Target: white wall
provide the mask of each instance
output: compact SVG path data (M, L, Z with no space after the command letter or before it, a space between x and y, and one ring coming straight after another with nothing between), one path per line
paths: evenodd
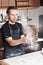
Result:
M27 16L33 20L29 21L28 20L28 24L32 24L37 26L38 28L39 24L39 15L43 15L43 7L38 7L40 8L33 9L27 10L29 11L23 10L22 10L18 12L23 16L20 17L24 18L22 17L26 18ZM28 13L27 14L27 12L28 12ZM24 15L25 15L25 16L24 17ZM24 22L24 24L25 24L25 23Z
M32 17L32 21L29 23L34 24L38 27L39 25L39 15L43 15L43 7L41 7L31 10L28 11L28 15L31 19Z
M33 20L29 21L28 20L28 24L32 24L37 26L38 28L39 24L39 15L43 15L43 7L40 6L39 8L31 9L27 11L28 10L18 10L22 20L26 19L27 16ZM2 12L4 17L6 14L6 9L0 9L0 16L1 14ZM23 24L25 24L24 22ZM0 17L0 18L1 18L2 17Z

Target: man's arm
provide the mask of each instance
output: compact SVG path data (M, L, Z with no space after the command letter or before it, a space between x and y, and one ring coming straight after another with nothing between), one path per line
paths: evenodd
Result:
M21 37L21 39L15 40L12 39L12 37L8 37L7 39L6 37L6 40L9 44L11 46L15 46L20 44L24 44L26 42L26 38L25 37ZM22 34L21 36L23 36Z

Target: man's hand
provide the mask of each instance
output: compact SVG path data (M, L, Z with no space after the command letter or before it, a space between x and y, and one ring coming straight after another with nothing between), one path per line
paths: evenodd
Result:
M21 35L21 43L24 43L22 44L26 43L26 37L23 35Z

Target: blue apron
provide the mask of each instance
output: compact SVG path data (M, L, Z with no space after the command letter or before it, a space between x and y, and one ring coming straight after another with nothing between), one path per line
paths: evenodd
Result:
M7 45L5 45L4 58L8 58L17 56L21 55L25 53L24 50L24 46L25 45L21 44L14 46L12 46L8 45L5 43ZM16 23L17 28L13 33L13 31L9 23L8 24L10 29L10 33L11 35L14 40L20 39L20 30L17 24Z

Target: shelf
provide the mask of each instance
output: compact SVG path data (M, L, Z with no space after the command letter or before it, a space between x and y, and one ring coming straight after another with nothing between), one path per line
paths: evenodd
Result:
M20 9L24 8L22 9L27 8L25 9L29 8L28 9L32 8L36 8L40 6L40 0L16 0L16 7Z
M35 7L33 8L37 7L36 8L40 6L40 0L4 0L4 3L3 0L0 0L0 8L6 8L11 5L12 6L16 6L18 8L27 8L28 6L28 9L31 8Z
M17 2L17 7L29 7L29 3L27 2Z

